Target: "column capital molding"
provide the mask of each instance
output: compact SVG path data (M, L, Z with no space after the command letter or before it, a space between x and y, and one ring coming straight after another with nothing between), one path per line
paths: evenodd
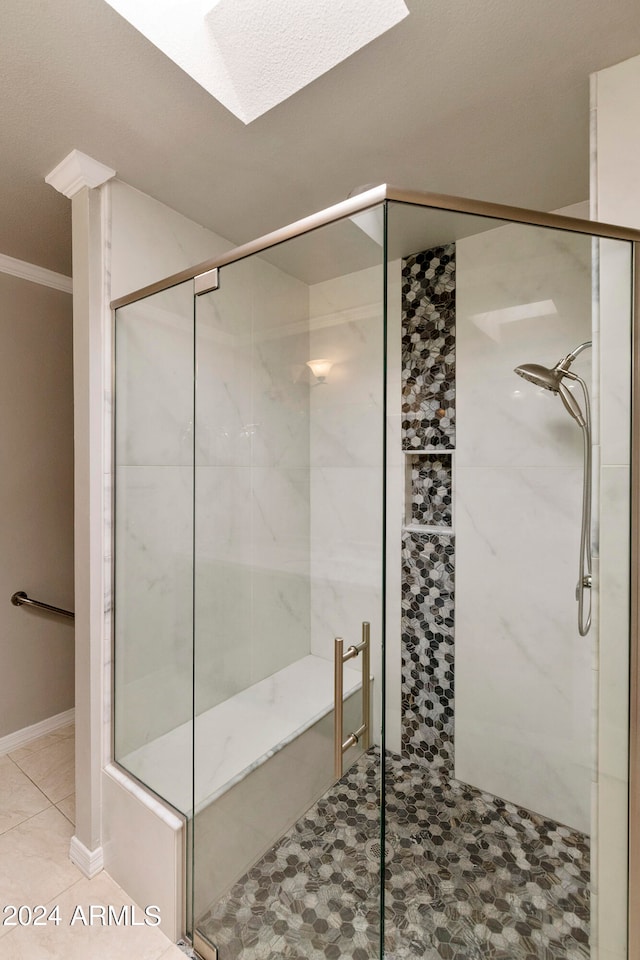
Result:
M45 177L45 182L67 197L71 199L85 187L92 188L100 186L115 176L116 171L75 148Z

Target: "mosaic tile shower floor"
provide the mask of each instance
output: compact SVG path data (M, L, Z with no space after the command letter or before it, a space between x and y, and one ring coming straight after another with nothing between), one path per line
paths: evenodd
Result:
M387 836L389 841L385 913L385 957L390 960L420 957L431 960L584 960L589 957L589 844L584 835L415 764L390 755L387 760ZM220 960L373 960L378 957L378 801L379 757L371 750L200 920L199 930L218 947Z

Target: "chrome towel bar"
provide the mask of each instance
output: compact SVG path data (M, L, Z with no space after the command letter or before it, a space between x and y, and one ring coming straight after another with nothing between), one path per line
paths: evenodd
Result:
M16 606L26 605L35 607L69 619L74 620L75 616L73 612L36 600L29 598L25 591L16 591L11 598L11 603Z
M361 743L365 751L370 747L370 623L362 622L362 641L357 646L352 645L344 652L344 638L337 637L334 641L334 698L335 702L334 717L334 774L337 780L343 776L343 755L352 746ZM343 676L343 667L344 663L358 656L362 652L362 722L359 728L353 732L343 741L344 687Z

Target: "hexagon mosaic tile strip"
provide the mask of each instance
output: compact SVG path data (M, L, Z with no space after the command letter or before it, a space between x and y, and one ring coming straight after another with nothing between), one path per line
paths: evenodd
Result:
M455 243L414 254L402 262L402 444L405 451L430 447L453 448L455 433Z
M404 451L440 447L443 451L415 453L406 457L405 468L407 476L407 524L452 527L452 454L444 452L455 447L455 243L417 253L402 262L402 444ZM453 537L427 536L404 532L402 555L402 753L405 758L430 763L453 774L454 700L454 662Z
M454 743L454 536L434 534L420 534L404 532L402 546L402 655L402 719L401 742L403 756L413 760L428 762L453 774Z
M385 960L586 960L589 956L589 842L585 835L432 771L425 766L388 755L385 762L388 858L385 874ZM199 930L218 947L220 960L372 960L379 957L379 866L375 854L379 844L379 792L380 760L374 748L367 754L199 921Z

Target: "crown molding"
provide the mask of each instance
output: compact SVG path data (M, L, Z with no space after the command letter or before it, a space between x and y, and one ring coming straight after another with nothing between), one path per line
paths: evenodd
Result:
M69 294L73 294L73 285L72 278L25 261L14 258L0 253L0 272L49 287Z
M85 187L92 188L100 186L115 176L116 171L74 148L45 178L45 182L67 197L71 199Z

